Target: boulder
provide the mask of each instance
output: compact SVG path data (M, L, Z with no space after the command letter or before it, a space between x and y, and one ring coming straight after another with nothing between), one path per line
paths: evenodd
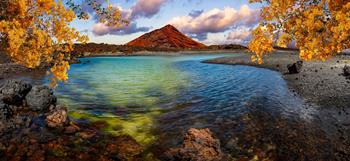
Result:
M343 75L347 77L350 76L350 66L345 65L343 69Z
M292 64L288 64L287 67L290 75L291 74L295 74L300 73L301 70L303 65L303 61L297 61L297 62Z
M64 107L59 106L51 112L46 116L46 123L48 127L55 128L62 128L69 124L69 120L68 116L67 111Z
M46 111L49 109L50 105L55 105L57 100L55 95L53 93L52 89L46 86L34 86L31 91L27 94L26 99L27 104L30 109L34 111Z
M225 158L220 148L220 144L219 140L214 138L213 135L209 129L197 129L191 128L191 130L190 128L185 136L184 141L181 147L179 148L173 148L166 152L165 153L164 160L178 161L212 161L225 160Z
M4 82L0 88L0 97L4 102L5 103L11 105L22 105L23 101L25 97L31 89L32 88L31 84L21 80L8 80Z

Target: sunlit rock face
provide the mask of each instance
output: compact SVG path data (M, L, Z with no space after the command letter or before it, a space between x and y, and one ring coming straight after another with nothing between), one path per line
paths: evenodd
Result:
M174 160L172 161L178 160L187 161L185 160L207 161L227 160L221 150L220 146L220 142L218 139L214 138L213 133L208 129L198 129L190 128L184 138L184 140L182 146L177 148L173 148L166 152L163 158L161 159L166 160Z
M48 127L55 128L62 128L67 125L69 124L69 120L66 107L59 106L55 108L46 116L46 122Z

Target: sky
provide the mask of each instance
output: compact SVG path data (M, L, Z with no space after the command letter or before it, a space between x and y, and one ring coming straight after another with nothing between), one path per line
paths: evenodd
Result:
M116 7L119 7L124 18L130 21L129 26L119 27L109 27L104 24L97 22L91 15L89 20L75 20L71 25L83 33L88 35L91 42L113 44L124 44L142 35L143 34L170 24L174 26L182 32L194 39L207 45L218 44L228 44L232 43L245 45L251 37L250 31L256 26L259 20L259 13L261 6L258 4L249 4L248 0L110 0L109 3ZM82 2L85 0L74 0L77 2Z

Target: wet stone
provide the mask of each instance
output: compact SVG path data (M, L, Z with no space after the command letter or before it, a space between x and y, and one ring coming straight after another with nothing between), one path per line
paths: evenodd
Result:
M131 160L137 158L143 151L143 149L140 144L137 143L136 140L129 136L119 136L111 143L110 143L106 146L106 150L109 154L113 154L116 155L118 160Z
M64 131L65 134L72 134L77 133L80 129L78 126L74 125L69 125L71 126L67 126Z
M46 118L46 123L48 127L55 128L62 128L68 124L69 122L68 114L66 109L62 107L57 107L57 109L56 109L49 114Z
M31 91L30 91L26 97L26 100L27 104L31 110L36 111L47 111L51 105L52 105L56 104L56 100L57 100L53 93L52 89L46 86L34 86Z
M190 128L185 136L184 141L181 147L177 148L173 148L167 151L163 157L162 159L164 160L175 161L179 160L180 161L194 160L197 161L211 161L226 160L220 148L220 141L217 139L213 137L213 135L209 129L197 129L191 128L191 130Z
M7 80L0 88L0 97L4 102L5 103L11 105L22 105L23 101L23 100L27 94L31 89L32 88L31 84L28 83L24 81L18 80Z
M87 130L89 131L84 131L79 133L79 136L84 139L89 139L95 136L96 136L96 132L95 131Z

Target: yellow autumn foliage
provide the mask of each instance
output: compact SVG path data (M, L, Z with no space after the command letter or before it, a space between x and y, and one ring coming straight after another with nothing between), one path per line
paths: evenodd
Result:
M261 20L260 24L253 33L253 38L249 45L249 49L254 53L251 60L260 62L261 64L263 56L272 51L274 45L285 47L294 41L297 48L300 48L300 58L303 60L325 60L331 56L335 55L346 49L350 48L350 0L321 0L317 1L311 0L249 0L253 3L260 3L265 4L261 11Z
M5 43L6 52L13 62L23 65L29 68L36 68L41 65L45 65L49 66L52 76L52 85L56 85L58 81L65 81L69 78L67 72L69 68L69 62L70 54L73 50L73 44L76 42L85 42L88 40L87 36L81 34L69 25L76 17L75 12L70 8L65 6L61 0L4 0L0 2L0 40L4 41ZM95 13L100 16L102 21L112 25L117 25L123 22L120 17L121 17L118 8L108 7L104 13Z

